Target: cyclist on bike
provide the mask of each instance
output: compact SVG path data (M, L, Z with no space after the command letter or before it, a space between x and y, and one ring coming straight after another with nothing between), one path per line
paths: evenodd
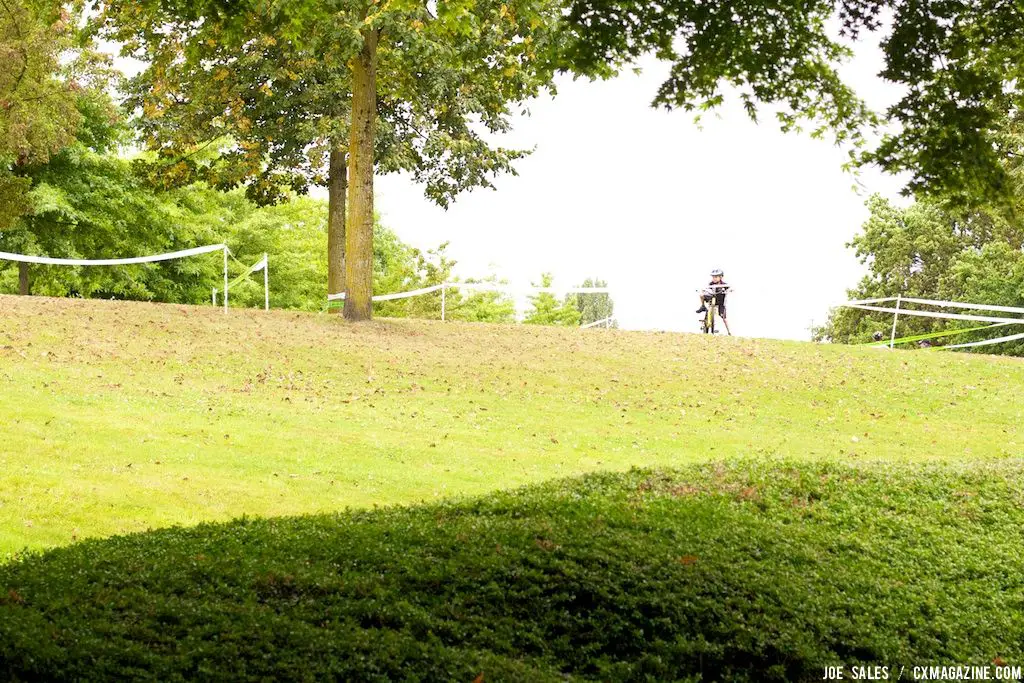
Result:
M714 305L718 307L718 312L728 333L731 337L731 332L727 321L726 308L726 295L730 288L724 280L724 272L720 269L711 270L711 281L706 289L711 289L714 293ZM704 313L708 310L705 305L703 295L700 295L700 308L697 309L696 313Z

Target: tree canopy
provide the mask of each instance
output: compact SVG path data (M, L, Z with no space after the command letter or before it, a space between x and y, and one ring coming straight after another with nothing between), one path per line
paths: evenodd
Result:
M901 296L970 303L1024 307L1024 226L991 210L963 211L935 201L920 201L903 208L875 195L869 202L871 215L851 244L860 260L868 266L868 273L849 294L854 299ZM883 332L888 340L892 315L841 307L833 311L826 325L814 332L817 339L849 343L869 342L874 332ZM981 324L907 316L899 319L899 337L975 327ZM1009 343L983 347L986 353L1024 354L1024 343ZM957 342L1000 336L988 331L957 336Z
M77 127L81 119L79 108L83 99L95 95L94 90L102 86L102 62L83 40L77 26L80 18L78 6L67 6L54 0L3 0L0 4L0 145L0 231L10 228L16 219L28 209L28 181L12 172L15 166L44 162L53 154L74 141Z
M614 313L614 303L610 295L605 293L594 294L576 293L568 296L574 303L580 315L580 324L584 325L612 318ZM608 286L607 281L597 278L588 278L579 286L583 288L604 288ZM607 326L611 327L618 327L618 323L612 319Z
M1005 200L1010 193L1005 158L1022 154L1019 132L1024 101L1024 40L1024 15L1017 0L982 0L977 2L901 0L808 0L705 2L698 0L573 0L568 15L564 67L591 73L609 73L617 65L652 51L672 68L654 98L654 105L704 111L720 106L730 95L739 99L754 119L763 108L773 111L786 131L810 124L814 136L832 135L838 143L854 143L850 154L856 164L876 164L890 172L909 172L908 191L956 199L959 204L976 205L988 200ZM857 43L870 38L880 40L886 65L879 76L903 88L903 96L884 113L871 112L841 75L839 67ZM877 125L878 143L867 131Z
M578 309L575 297L571 295L559 302L553 293L541 292L530 297L531 307L524 319L524 323L531 324L567 326L579 326L582 312ZM554 276L550 273L543 273L539 284L534 283L535 287L550 288L553 284Z
M252 198L271 202L284 191L301 191L313 183L329 186L338 245L331 249L332 262L345 263L346 308L353 317L368 317L371 274L372 191L374 171L407 170L426 187L427 196L444 205L464 189L488 185L495 174L508 171L522 152L491 146L483 133L507 131L511 102L523 101L549 82L552 68L536 56L548 39L546 29L557 17L557 5L536 0L425 3L408 0L379 4L360 0L341 0L333 3L297 2L275 5L247 1L225 13L219 4L179 0L109 1L103 7L108 36L123 42L128 52L150 66L132 82L129 103L143 113L139 123L148 146L165 158L158 174L174 182L190 182L198 171L220 188L245 183ZM222 154L209 159L195 152L226 138ZM332 284L341 287L341 277L332 277Z

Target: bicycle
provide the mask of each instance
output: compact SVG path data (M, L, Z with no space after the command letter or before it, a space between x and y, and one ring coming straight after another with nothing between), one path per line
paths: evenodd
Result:
M699 291L703 306L706 310L700 321L701 334L717 334L716 327L716 320L718 311L716 289L731 290L728 286L718 285L709 285ZM727 330L728 332L728 325L726 325Z

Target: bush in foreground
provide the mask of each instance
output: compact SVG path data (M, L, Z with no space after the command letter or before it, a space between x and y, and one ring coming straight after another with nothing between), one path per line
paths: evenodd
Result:
M325 680L607 680L820 680L825 665L870 662L894 667L927 664L1024 663L1024 560L1020 551L1024 509L1019 460L959 467L742 462L709 464L678 470L594 475L447 504L179 528L94 541L21 558L0 568L0 676L21 680Z

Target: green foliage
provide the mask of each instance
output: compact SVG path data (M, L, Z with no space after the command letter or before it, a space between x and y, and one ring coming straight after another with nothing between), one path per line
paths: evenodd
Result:
M641 0L572 0L562 64L579 72L607 75L609 66L652 52L671 64L671 71L655 97L655 105L701 112L720 106L733 91L754 119L762 106L776 114L784 130L798 128L808 120L816 137L830 132L837 141L865 145L864 128L885 121L896 125L884 130L877 147L850 153L855 164L878 164L890 172L910 172L909 191L956 198L960 204L976 205L990 199L1005 201L1013 192L1004 161L1021 153L1020 114L1024 104L1024 43L1018 39L1024 29L1024 16L1017 2L920 2L909 0L790 0L768 3L758 0L710 3L680 0L652 3ZM880 77L903 87L904 95L881 117L868 110L839 73L839 68L863 37L881 41L886 63Z
M900 124L897 131L886 134L876 149L862 156L862 163L877 164L891 172L907 172L912 176L907 189L945 198L961 206L974 207L988 203L1012 203L1016 191L1006 162L1024 149L1020 126L1024 92L1021 66L1024 62L1024 43L1019 38L1024 30L1024 16L1019 3L1000 0L924 3L911 1L845 0L848 4L890 6L894 12L890 32L883 43L887 63L880 76L905 88L903 97L887 111L890 119Z
M510 296L502 292L496 291L481 291L477 290L461 291L457 287L449 289L449 296L456 294L454 306L449 306L448 319L469 322L480 322L496 324L507 324L515 322L515 303ZM492 275L485 278L470 278L464 281L469 284L508 285L507 281L499 280L498 276Z
M814 121L816 136L830 130L839 141L859 140L861 126L873 117L837 73L836 65L850 55L849 49L830 36L826 23L837 4L832 0L765 2L758 0L723 3L702 3L689 0L671 0L658 4L635 0L576 0L570 3L565 58L569 67L588 73L620 60L631 60L653 51L662 59L673 63L670 74L659 90L654 101L655 106L682 107L689 111L708 111L723 104L727 87L732 87L752 118L756 119L759 102L773 107L784 129L797 128L801 119Z
M225 196L244 203L245 208L236 221L225 225L226 240L235 256L230 269L232 277L269 253L271 307L316 311L324 310L327 293L327 202L306 197L271 206L257 208L248 203L239 191ZM392 230L378 223L374 230L374 290L381 294L427 286L436 269L419 251L403 243ZM264 302L263 275L258 271L231 289L230 302L238 307L262 307ZM410 299L382 303L379 310L387 317L435 317L426 297L415 297ZM211 296L208 289L204 298L191 303L204 303ZM216 274L212 274L215 286L220 287Z
M15 176L4 169L0 169L0 240L2 240L4 233L11 230L19 218L28 211L30 204L27 193L31 186L31 180Z
M394 237L395 245L389 249L401 256L394 261L402 263L404 267L391 269L392 276L382 281L375 281L375 291L379 293L399 292L435 286L444 283L457 283L458 279L451 274L456 262L447 256L448 242L425 253L400 243ZM515 321L514 302L506 294L499 292L463 290L456 285L448 288L444 294L445 319L469 322L510 323ZM375 304L376 314L386 317L409 317L439 320L441 316L442 292L438 291L433 293ZM470 278L466 283L479 283L500 284L494 275L484 279ZM375 248L378 255L383 252Z
M531 307L522 321L527 324L564 326L579 326L581 313L577 306L575 296L569 295L560 303L552 293L543 292L530 297ZM543 273L540 284L533 286L546 288L551 287L553 282L553 275L549 273Z
M1 251L73 258L112 258L147 255L224 241L233 251L229 272L232 279L269 253L271 274L271 305L317 312L324 309L327 292L327 202L302 197L262 208L253 205L240 190L224 194L203 183L157 191L138 174L139 165L114 155L123 131L108 105L81 98L83 121L77 132L80 139L45 162L21 167L22 176L10 178L20 186L8 194L0 182L0 201L23 201L28 214L20 220L13 216L0 234ZM147 300L199 304L210 302L211 288L222 289L222 261L218 253L146 265L109 267L30 266L32 293L43 295ZM424 253L403 243L394 232L378 224L374 232L374 292L401 292L451 281L454 262L445 255L446 244ZM514 302L497 292L472 292L464 295L456 289L448 292L448 314L454 321L513 322ZM383 316L440 318L440 293L379 304L378 310ZM231 291L230 302L239 307L263 306L263 276L258 273L240 281ZM0 262L0 292L17 292L17 269Z
M77 86L64 77L69 71L60 63L64 53L72 47L77 17L53 0L19 0L4 3L0 18L0 94L0 159L5 166L14 161L24 162L45 160L49 155L74 140L74 131L80 116L75 106Z
M576 307L580 314L580 324L584 325L614 317L614 303L609 294L575 294L570 296L575 302ZM606 280L588 278L579 287L584 288L605 288L609 285ZM617 328L619 324L613 320L610 327Z
M129 162L110 155L100 155L78 142L52 157L48 163L24 169L32 182L29 213L13 228L0 234L0 243L5 251L75 258L114 258L167 252L221 241L225 226L245 207L242 198L232 199L198 186L162 195L155 194L135 177ZM31 266L33 293L45 295L143 299L190 302L209 300L210 275L220 268L215 254L163 263L110 267Z
M201 183L166 191L156 191L138 177L133 163L109 154L99 154L79 141L55 155L47 163L26 167L23 182L32 184L29 214L0 233L0 250L72 258L114 258L159 253L225 241L235 254L229 269L232 279L267 253L271 254L272 306L315 311L322 310L326 299L326 202L300 197L276 206L257 208L241 192L221 193ZM145 265L110 267L31 266L32 292L40 295L149 300L201 304L210 301L211 287L222 288L222 261L219 253ZM375 286L386 291L400 291L406 281L415 283L418 253L400 242L393 232L378 225L375 237L376 263ZM263 305L262 275L256 274L240 282L231 293L231 304L246 307ZM0 292L17 292L17 272L4 263L0 272Z
M22 176L21 166L45 162L50 156L75 140L75 133L83 118L82 107L95 110L107 100L100 90L107 82L102 60L92 51L88 40L83 40L77 28L82 16L80 3L67 4L49 0L13 0L0 6L0 145L0 234L12 228L18 218L29 210L31 203L26 194L31 186Z
M262 3L242 2L225 14L218 5L171 0L105 2L101 30L124 44L126 53L150 65L128 83L129 105L142 113L137 122L144 143L160 157L149 169L153 180L172 187L202 178L224 190L245 183L250 197L260 203L279 201L291 192L302 192L311 185L327 185L329 150L349 147L351 60L362 49L362 30L381 30L379 115L374 154L379 173L406 170L425 185L427 196L445 206L462 190L490 185L492 176L513 170L511 164L525 153L490 145L480 131L507 131L511 101L522 101L550 79L551 68L540 67L536 51L548 41L545 25L553 19L554 4L527 0L511 2L438 3L436 16L420 3L394 2L370 9L370 3L348 0L327 7L317 2L296 2L265 8ZM220 154L201 153L216 144Z
M1024 227L991 211L975 211L966 213L935 202L921 201L902 209L875 195L867 202L872 214L850 244L862 262L868 265L869 273L848 295L855 299L897 296L997 305L1024 307ZM887 314L844 308L833 311L826 325L815 332L816 337L846 343L867 342L877 330L888 338L892 317ZM904 316L899 321L899 337L938 331L979 326L975 323ZM985 353L1024 354L1024 344L1012 343L982 348ZM956 337L958 342L997 336L988 331Z
M1018 462L919 467L740 460L705 464L680 470L634 470L624 474L598 474L457 502L299 518L253 519L118 537L22 557L0 570L0 673L15 680L105 680L126 678L263 680L288 678L366 680L695 680L784 681L817 680L827 665L887 665L891 671L923 663L987 665L997 658L1015 665L1024 655L1024 622L1017 618L1024 595L1024 554L1010 552L1024 523L1017 483L1023 473Z
M227 242L236 256L231 267L232 273L259 261L266 252L269 256L270 301L272 307L316 311L323 310L327 295L326 206L324 202L308 198L294 198L287 202L259 209L251 208L247 216L234 225L228 225ZM231 288L229 300L232 304L243 307L262 307L264 302L263 273L258 271Z

